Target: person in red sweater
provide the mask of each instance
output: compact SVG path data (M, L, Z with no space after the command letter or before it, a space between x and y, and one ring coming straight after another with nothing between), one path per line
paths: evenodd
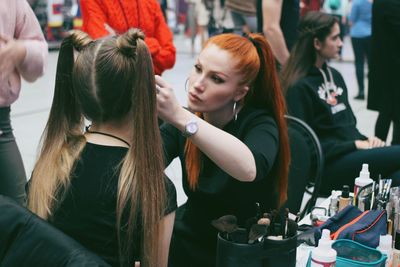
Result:
M165 70L174 67L176 56L176 50L173 41L173 36L164 19L159 3L155 0L80 0L83 23L83 30L90 35L94 40L114 33L121 34L132 28L140 28L146 35L145 41L151 53L154 67L155 74L161 75Z

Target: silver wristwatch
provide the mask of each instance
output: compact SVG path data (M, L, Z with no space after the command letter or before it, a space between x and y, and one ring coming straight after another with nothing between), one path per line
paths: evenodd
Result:
M198 125L197 120L193 119L190 119L186 124L183 132L182 133L183 136L187 138L195 134L198 130Z

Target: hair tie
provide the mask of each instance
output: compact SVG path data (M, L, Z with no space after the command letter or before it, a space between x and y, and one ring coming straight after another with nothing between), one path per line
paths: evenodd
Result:
M259 45L256 41L255 39L254 39L246 33L243 33L243 37L247 38L254 46L256 48L258 56L261 57L262 53L262 51Z
M258 46L257 45L255 41L249 34L245 33L243 33L243 37L247 38L248 40L252 42L254 46Z

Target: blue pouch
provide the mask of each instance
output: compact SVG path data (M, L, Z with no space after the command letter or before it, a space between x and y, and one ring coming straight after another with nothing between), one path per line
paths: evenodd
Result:
M369 210L364 212L353 220L353 221L342 227L334 233L333 239L348 239L353 240L370 247L375 248L379 245L379 239L380 235L387 235L387 217L386 210L378 211L380 210Z
M324 224L319 227L321 232L322 232L323 229L329 229L331 233L335 233L338 230L344 225L350 222L355 218L362 214L362 213L357 207L350 205L349 205L339 212L334 216L328 219ZM318 239L318 241L320 237L319 235Z
M387 217L386 210L370 210L362 212L353 206L348 206L336 215L323 224L315 233L316 240L319 240L322 229L329 229L331 232L331 237L333 240L342 239L351 239L369 247L376 248L379 244L379 236L387 234Z

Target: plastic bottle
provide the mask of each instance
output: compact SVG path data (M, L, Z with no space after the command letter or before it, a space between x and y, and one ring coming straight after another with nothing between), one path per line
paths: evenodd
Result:
M337 194L335 190L332 190L331 193L331 198L329 208L329 216L335 216L338 210L338 198Z
M377 248L377 249L387 256L385 267L389 267L392 266L392 235L388 235L381 235L380 238L379 245Z
M311 254L311 267L332 267L336 266L336 258L337 254L336 250L332 249L332 241L330 238L330 231L327 229L323 229L321 238L319 241L318 247L314 248Z
M392 265L393 267L397 267L400 266L400 231L398 230L397 229L395 236L395 242L392 257Z
M339 199L339 208L338 210L340 211L346 207L351 204L351 199L349 193L349 186L347 185L343 185L343 187L341 195Z
M355 179L354 192L354 205L356 205L359 197L358 194L359 189L373 182L374 181L370 178L370 174L368 168L368 164L363 163L359 176ZM365 209L360 209L363 210Z

